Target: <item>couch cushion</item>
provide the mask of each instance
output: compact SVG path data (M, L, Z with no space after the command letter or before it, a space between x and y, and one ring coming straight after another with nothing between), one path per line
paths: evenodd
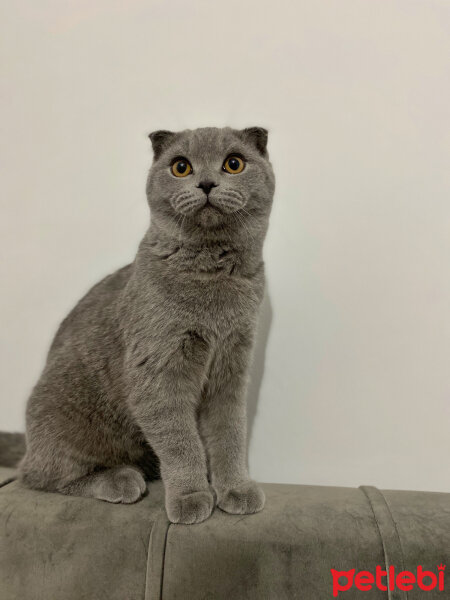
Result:
M187 527L169 527L165 557L165 572L162 598L173 600L197 599L232 600L236 599L313 600L332 598L330 568L366 570L377 564L383 564L383 550L371 507L366 498L358 489L330 487L266 484L264 487L267 499L266 506L262 512L254 515L227 515L217 510L214 517L196 526L194 532ZM369 598L385 598L381 591Z
M152 493L134 505L115 505L95 500L27 490L16 481L0 488L0 600L91 600L95 599L122 600L142 600L145 596L147 561L150 534L154 522L163 511L163 490L160 481L152 485Z

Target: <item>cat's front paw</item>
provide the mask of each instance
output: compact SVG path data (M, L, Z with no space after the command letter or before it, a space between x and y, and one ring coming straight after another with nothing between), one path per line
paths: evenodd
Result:
M230 488L221 489L217 490L217 504L219 508L228 513L235 514L250 514L258 512L263 509L265 502L265 496L263 491L257 483L251 480L248 480Z
M169 520L173 523L192 524L201 522L207 519L211 514L214 508L214 497L210 490L205 490L182 494L177 494L168 492L166 496L166 509Z

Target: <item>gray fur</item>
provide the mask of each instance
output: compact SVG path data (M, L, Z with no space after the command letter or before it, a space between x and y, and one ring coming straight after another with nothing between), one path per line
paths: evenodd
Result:
M133 263L108 276L90 290L62 323L51 346L44 371L33 391L27 406L27 452L20 465L20 477L28 487L76 495L89 496L112 502L134 502L144 494L146 480L158 475L158 463L165 487L167 512L171 522L194 523L208 518L216 504L226 512L247 514L263 509L264 493L248 476L246 452L246 417L245 388L258 311L264 288L262 252L274 190L274 177L266 151L267 132L259 127L242 130L205 128L177 133L162 131L151 134L155 157L147 182L147 196L151 211L151 223ZM230 153L240 153L247 162L240 174L227 174L221 167ZM194 173L177 179L170 171L171 161L179 155L190 160ZM215 184L208 196L197 185L207 179Z

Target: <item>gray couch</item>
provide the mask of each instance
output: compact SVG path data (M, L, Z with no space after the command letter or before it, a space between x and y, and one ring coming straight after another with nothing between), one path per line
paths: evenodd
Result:
M351 488L264 484L268 504L262 513L246 516L231 516L217 509L206 522L191 526L170 524L164 514L162 482L150 483L148 495L135 505L113 505L94 500L26 490L16 481L9 481L15 475L11 469L0 469L0 597L4 600L281 600L333 600L333 588L341 599L428 600L450 598L450 494L400 491L380 491L373 487ZM436 568L442 563L448 570L445 591L424 591L415 584L410 592L397 589L383 591L374 584L371 590L362 591L356 587L356 578L348 591L340 590L350 583L349 574L340 579L331 570L375 573L377 567L385 569L392 565L397 571L417 572L418 565L442 578L445 573Z

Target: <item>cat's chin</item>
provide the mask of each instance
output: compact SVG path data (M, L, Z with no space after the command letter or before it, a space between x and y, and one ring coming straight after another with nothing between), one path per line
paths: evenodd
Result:
M206 205L197 213L196 218L199 225L205 228L213 228L218 226L222 224L223 220L223 215L220 210L210 205Z

